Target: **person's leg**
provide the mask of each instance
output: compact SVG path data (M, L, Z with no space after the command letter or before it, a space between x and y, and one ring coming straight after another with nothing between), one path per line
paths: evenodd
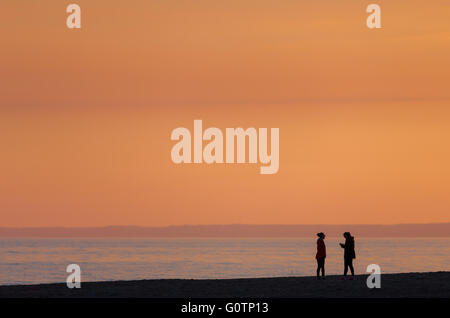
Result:
M344 258L344 276L347 276L348 268L349 263L348 265L348 259L346 258Z
M320 267L321 269L320 263L320 259L317 259L317 277L320 277Z
M354 276L354 270L353 263L353 259L349 259L349 265L352 276Z
M322 277L325 277L325 258L323 258L322 265Z

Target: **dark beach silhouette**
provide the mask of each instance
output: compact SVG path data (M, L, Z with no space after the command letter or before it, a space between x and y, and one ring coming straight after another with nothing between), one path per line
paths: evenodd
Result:
M184 279L164 279L131 281L83 282L80 289L68 289L65 283L53 284L10 286L0 286L0 297L43 297L47 298L58 297L125 297L186 298L213 298L217 297L242 298L252 298L289 297L294 298L305 297L309 298L320 297L338 297L376 298L385 297L389 298L412 297L437 297L450 298L450 272L436 272L428 273L382 274L382 289L371 289L367 287L366 282L368 275L358 275L358 279L350 284L342 284L338 276L327 276L327 279L318 284L316 277L288 277L198 280Z

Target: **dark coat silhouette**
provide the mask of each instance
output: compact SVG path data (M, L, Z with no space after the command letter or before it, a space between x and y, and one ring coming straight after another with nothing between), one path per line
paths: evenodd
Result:
M354 276L354 272L353 261L356 257L355 252L355 241L353 236L351 236L349 232L345 232L343 236L347 239L346 240L344 244L340 243L340 247L344 248L344 276L346 276L348 271L349 268L353 277Z
M354 237L349 235L346 239L345 244L341 244L341 247L344 248L344 258L349 259L354 259L356 258L355 249L355 244Z
M317 241L317 248L316 259L325 258L326 256L326 247L323 239L321 238L320 237Z

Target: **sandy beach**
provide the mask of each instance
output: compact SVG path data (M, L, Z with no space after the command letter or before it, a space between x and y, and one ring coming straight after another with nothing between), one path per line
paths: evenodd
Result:
M434 272L430 273L417 273L385 274L381 276L381 289L369 289L366 285L367 275L358 275L355 280L342 281L339 276L329 276L324 280L318 280L314 277L295 277L201 280L170 279L154 280L121 281L101 282L87 282L82 284L80 289L68 289L65 283L59 284L26 285L18 286L0 286L0 297L7 297L82 298L114 297L151 298L259 298L342 298L346 297L363 298L428 298L433 297L450 298L450 272Z

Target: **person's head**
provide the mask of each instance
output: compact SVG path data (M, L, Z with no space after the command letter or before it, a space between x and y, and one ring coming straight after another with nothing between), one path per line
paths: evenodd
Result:
M343 235L346 239L351 237L350 232L347 232L343 233Z
M322 232L318 233L317 232L317 236L322 239L326 238L325 237L325 234Z

